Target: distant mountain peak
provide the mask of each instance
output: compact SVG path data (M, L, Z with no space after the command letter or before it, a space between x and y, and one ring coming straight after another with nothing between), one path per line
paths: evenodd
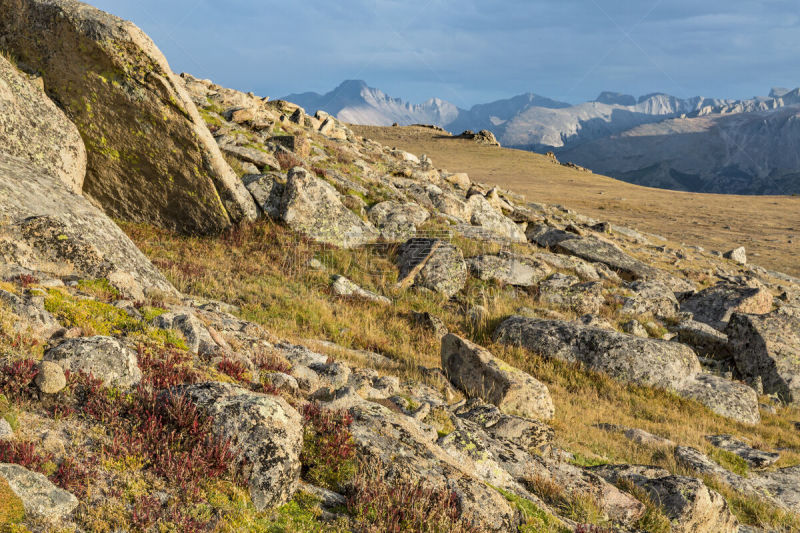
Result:
M608 91L603 91L595 100L595 102L613 105L634 106L638 102L634 96L618 92Z

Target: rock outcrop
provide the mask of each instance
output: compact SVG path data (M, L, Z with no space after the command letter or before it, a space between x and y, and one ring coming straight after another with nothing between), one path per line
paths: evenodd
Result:
M552 400L546 386L531 376L505 363L483 348L453 334L447 334L442 338L441 349L442 367L452 383L471 397L478 397L499 407L501 411L529 418L546 420L552 418L554 411Z
M145 221L189 232L217 232L238 221L254 219L257 213L252 199L225 161L184 88L152 41L135 25L75 0L4 0L0 3L2 46L42 74L46 91L66 112L79 129L87 150L87 171L82 192L101 206L111 216L137 221Z
M414 238L407 241L399 248L397 262L399 271L398 284L402 287L416 286L441 293L448 297L452 296L462 289L467 279L467 268L461 251L453 245L447 242L434 239Z
M17 70L15 66L0 55L0 136L3 140L2 150L7 154L22 159L40 169L43 173L54 176L66 185L68 189L77 194L81 194L86 170L86 153L83 142L77 129L47 96L28 76Z
M681 310L693 313L694 320L707 324L723 332L733 312L743 313L760 314L769 312L772 308L773 298L770 292L757 282L751 282L751 286L726 282L722 282L698 292L681 303Z
M31 518L42 520L54 524L62 520L79 505L78 499L72 494L55 486L44 475L34 472L15 464L6 464L0 463L0 478L4 478L13 492L20 498L24 506L25 514Z
M141 380L142 374L138 366L136 354L121 341L111 337L95 336L70 339L49 350L45 354L45 359L56 363L66 370L74 372L80 371L89 374L102 381L105 386L131 387Z

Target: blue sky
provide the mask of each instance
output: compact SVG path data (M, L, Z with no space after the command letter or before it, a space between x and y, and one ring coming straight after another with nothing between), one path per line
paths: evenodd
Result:
M278 0L90 0L95 6L135 22L155 40L176 72L185 71L223 85L272 97L303 91L327 92L345 79L361 79L391 95L418 103L436 95L463 107L529 92L574 103L595 98L603 89L638 95L661 91L683 97L698 95L739 99L767 93L771 86L800 86L800 6L798 0L510 0L499 2L480 0Z

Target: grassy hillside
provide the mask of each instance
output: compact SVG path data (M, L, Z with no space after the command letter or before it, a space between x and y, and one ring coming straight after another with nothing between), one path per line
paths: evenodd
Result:
M472 141L447 137L440 132L420 127L389 127L351 126L355 132L389 146L395 146L413 153L429 155L437 166L456 172L467 172L473 181L495 184L525 195L529 201L560 204L590 216L664 236L673 241L723 251L744 245L753 263L796 276L800 275L800 197L716 195L670 191L643 187L555 164L545 156L525 151L477 145Z

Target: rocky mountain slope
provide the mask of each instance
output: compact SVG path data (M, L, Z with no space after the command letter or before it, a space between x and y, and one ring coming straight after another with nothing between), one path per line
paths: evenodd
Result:
M113 203L80 187L81 153L68 112L92 101L104 113L91 88L76 89L74 104L49 105L51 70L86 68L85 79L101 75L80 49L71 51L47 34L58 64L38 63L42 82L24 72L25 62L0 59L0 105L4 111L0 157L0 516L0 528L12 531L61 531L672 532L800 531L798 375L800 280L748 264L743 248L722 254L686 247L478 183L465 174L441 170L429 159L359 137L334 117L162 70L179 95L184 118L203 117L205 151L222 155L215 163L257 207L257 219L209 236L207 226L176 223L181 213L220 212L188 184L172 184L181 200L168 211L176 220L136 212L154 207L120 193ZM20 42L42 41L43 26L22 24L31 12L78 30L99 66L110 49L119 65L153 52L148 41L108 40L137 31L132 25L73 0L23 0L3 5ZM115 159L91 158L108 148L84 141L97 190L126 188L110 171L119 168ZM148 107L114 119L118 130L129 133L152 116ZM146 184L163 177L145 164L130 166L131 184ZM183 143L185 127L175 127L157 137ZM18 149L23 131L32 149Z
M455 131L487 129L493 133L503 145L541 152L554 151L562 158L604 174L637 184L685 191L748 194L794 194L799 192L795 118L800 106L800 89L773 89L768 96L744 100L735 100L698 97L683 99L659 93L639 97L603 91L595 101L572 105L531 94L527 94L463 110L437 99L416 106L386 97L376 89L368 88L364 82L346 82L342 86L324 96L311 93L286 97L310 109L322 109L349 123L367 125L430 123Z

